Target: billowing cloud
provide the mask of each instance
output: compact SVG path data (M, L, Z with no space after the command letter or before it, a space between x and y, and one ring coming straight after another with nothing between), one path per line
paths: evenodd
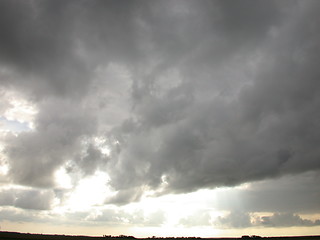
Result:
M265 12L272 21L258 21L257 26L253 23L245 31L241 31L241 37L227 48L219 48L219 54L210 53L210 58L201 53L210 51L219 45L219 38L234 39L228 35L233 23L238 27L242 23L231 18L228 24L223 21L234 10L226 5L224 11L217 7L217 23L224 30L220 35L213 22L212 32L217 34L218 45L212 44L211 48L204 44L193 49L192 56L180 56L179 63L160 67L143 79L134 84L133 95L135 102L134 115L129 131L125 126L118 128L115 136L120 144L120 152L115 160L110 162L113 187L126 189L146 184L154 189L164 185L167 191L186 192L205 187L232 186L242 183L294 173L299 173L319 168L317 144L319 128L317 123L319 86L315 80L319 74L318 68L312 67L317 60L318 42L316 25L318 21L316 10L319 4L293 5L285 11L282 5L270 3L269 8L275 7L278 11ZM163 92L158 91L168 71L177 72L165 80L177 83ZM246 11L246 16L250 16L250 11L258 11L266 8L258 1L256 6ZM204 39L213 41L214 37L205 35ZM249 41L254 39L254 44L244 45ZM281 11L281 17L272 16ZM241 20L247 21L238 14Z
M318 175L320 166L318 145L320 133L319 116L320 101L319 68L319 1L243 1L235 3L227 1L113 1L19 1L5 0L0 2L0 100L0 110L3 121L16 121L29 127L20 131L9 130L1 134L3 163L8 164L7 180L14 184L55 190L55 174L61 167L77 186L79 178L94 175L96 171L107 172L105 183L111 186L117 195L105 196L105 204L124 204L137 201L149 191L156 195L193 192L200 189L239 185L243 183L293 176L300 176L311 171ZM302 197L297 197L289 204L285 204L290 195L303 196L295 190L283 188L268 189L269 184L257 183L261 187L238 193L251 204L242 212L292 212L292 208L299 207L296 212L319 210L319 205L309 197L310 210ZM247 215L237 215L234 219L241 218L241 224L221 217L220 222L237 227L248 226ZM276 210L276 194L284 189L289 193L280 200ZM13 119L5 117L15 101L17 107ZM34 110L30 115L21 112L27 105ZM298 189L311 192L310 185ZM28 207L26 199L18 205ZM207 214L202 219L198 224L207 221ZM6 100L11 92L15 93L10 100ZM190 220L186 219L182 223L187 226ZM154 219L161 219L161 214Z
M14 181L23 185L46 187L53 186L53 175L56 169L65 162L76 155L81 148L81 140L85 140L85 137L95 132L95 119L91 112L76 105L58 100L59 101L51 101L42 105L36 121L36 130L22 133L17 136L9 136L7 142L7 146L6 150L10 167L9 175Z

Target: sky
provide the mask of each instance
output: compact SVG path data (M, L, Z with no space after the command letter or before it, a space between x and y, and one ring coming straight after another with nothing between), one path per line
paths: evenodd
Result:
M42 233L98 235L133 235L137 237L161 236L238 237L245 235L277 236L290 235L311 235L320 233L320 47L320 0L243 0L239 1L177 0L150 1L146 0L23 0L0 0L0 230Z

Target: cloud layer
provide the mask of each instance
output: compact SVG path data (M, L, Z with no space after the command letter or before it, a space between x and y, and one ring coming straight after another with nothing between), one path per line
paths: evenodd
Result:
M238 185L243 183L313 171L319 172L320 165L318 144L320 140L319 111L320 107L319 32L320 20L318 16L320 5L318 1L242 1L238 3L227 1L161 1L157 2L141 1L11 1L5 0L0 2L0 98L5 100L8 92L15 92L15 103L23 101L37 109L34 118L26 118L23 112L18 113L15 120L22 119L35 128L17 133L3 133L1 137L4 147L3 158L8 167L7 179L15 184L40 188L52 189L56 187L54 175L58 169L64 168L71 177L77 178L94 174L97 170L107 172L111 179L105 179L118 194L112 197L106 196L106 203L121 204L139 200L146 190L154 190L157 194L193 192L199 189ZM12 108L14 99L1 102L0 109L2 116ZM280 216L274 215L261 223L278 221ZM9 201L10 206L29 206Z
M229 228L227 227L235 228L239 228L258 227L256 226L263 227L293 227L318 226L320 223L320 218L314 221L302 218L298 215L290 213L274 213L273 215L269 216L256 217L252 219L249 214L238 212L231 212L230 214L224 217L218 217L214 224Z

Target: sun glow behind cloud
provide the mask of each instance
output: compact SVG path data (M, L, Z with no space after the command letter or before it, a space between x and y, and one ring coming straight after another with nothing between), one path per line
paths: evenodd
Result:
M113 193L107 184L109 180L109 178L107 174L103 172L96 172L94 175L80 180L75 187L72 192L69 196L64 205L64 207L72 211L84 211L88 210L92 207L103 204L106 196L113 194Z

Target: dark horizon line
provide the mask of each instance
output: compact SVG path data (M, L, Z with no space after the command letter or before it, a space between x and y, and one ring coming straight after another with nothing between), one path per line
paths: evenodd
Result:
M191 237L155 237L157 236L137 238L133 236L123 235L113 236L109 235L97 236L75 235L63 234L53 234L31 233L14 232L8 231L0 231L0 239L6 240L25 239L53 239L51 240L60 239L74 239L76 238L80 240L95 240L118 239L206 239L212 239L216 240L223 239L258 239L262 238L269 239L300 239L302 238L307 239L320 240L320 235L311 235L289 236L274 236L264 237L256 235L244 235L240 237L195 237L197 236Z

